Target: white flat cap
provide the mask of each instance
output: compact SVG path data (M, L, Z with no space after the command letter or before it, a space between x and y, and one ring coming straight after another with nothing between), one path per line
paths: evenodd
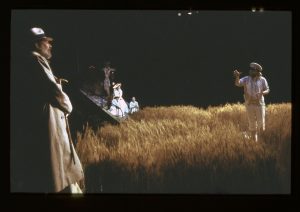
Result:
M117 83L113 85L113 87L114 89L121 86L123 84L119 83Z
M53 38L46 36L46 35L43 29L42 28L34 27L30 29L31 32L35 40L36 38L36 40L45 39L51 41L53 41Z
M262 66L257 63L253 62L251 63L250 64L250 68L254 69L260 72L262 72L263 68L262 70Z

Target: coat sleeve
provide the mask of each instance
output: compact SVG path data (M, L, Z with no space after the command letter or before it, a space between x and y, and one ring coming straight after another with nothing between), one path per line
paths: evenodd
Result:
M66 93L62 91L62 86L59 84L55 83L55 86L53 86L53 96L54 98L52 102L53 104L54 105L61 109L62 111L68 114L71 113L73 108L70 100Z
M38 81L39 79L43 89L42 95L45 95L49 101L49 103L63 111L63 112L68 114L71 113L73 108L70 100L68 96L62 89L62 88L61 84L57 83L55 78L51 71L46 69L44 69L42 64L38 64L38 60L36 64L38 66L35 72L36 76Z

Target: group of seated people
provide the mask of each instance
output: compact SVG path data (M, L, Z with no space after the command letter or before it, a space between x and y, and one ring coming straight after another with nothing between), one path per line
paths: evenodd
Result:
M105 109L113 115L119 117L123 117L136 112L139 110L139 105L134 96L129 104L123 99L123 92L121 88L122 84L120 83L113 83L115 82L109 83L114 79L113 74L115 69L111 68L109 63L103 68L105 79L98 78L98 73L95 66L90 66L87 76L85 76L85 80L83 80L82 89L91 100L100 107Z
M123 98L123 92L121 88L122 84L120 83L113 83L112 86L113 90L112 95L112 99L110 107L108 111L113 115L115 116L122 117L126 116L127 114L131 114L138 111L139 109L139 105L134 96L132 99L128 107L128 105L124 99Z

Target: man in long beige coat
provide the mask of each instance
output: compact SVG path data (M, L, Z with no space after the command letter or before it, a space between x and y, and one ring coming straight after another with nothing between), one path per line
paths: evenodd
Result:
M13 147L20 150L10 151L18 155L12 156L12 176L12 191L21 192L31 192L46 193L61 192L80 193L81 191L78 184L84 177L82 166L72 143L67 117L72 112L72 105L68 96L62 89L62 84L65 80L57 78L53 73L48 60L52 57L52 38L46 36L44 32L41 28L32 28L30 31L33 51L23 67L24 77L20 82L22 82L22 88L23 100L17 99L23 105L16 105L20 108L23 108L23 112L16 116L15 120L20 122L18 134L14 138Z

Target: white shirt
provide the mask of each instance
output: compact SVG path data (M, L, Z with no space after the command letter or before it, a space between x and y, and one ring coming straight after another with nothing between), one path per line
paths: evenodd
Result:
M129 105L130 109L135 108L139 108L138 102L136 101L131 101Z
M257 94L269 89L269 87L267 81L264 77L261 76L256 79L253 79L253 78L249 76L245 76L239 80L239 84L240 86L244 86L244 95L245 103L247 104L256 103L261 105L265 105L264 98L263 94L258 100Z
M122 98L123 92L121 88L116 88L118 89L114 89L113 93L113 97L118 97Z

